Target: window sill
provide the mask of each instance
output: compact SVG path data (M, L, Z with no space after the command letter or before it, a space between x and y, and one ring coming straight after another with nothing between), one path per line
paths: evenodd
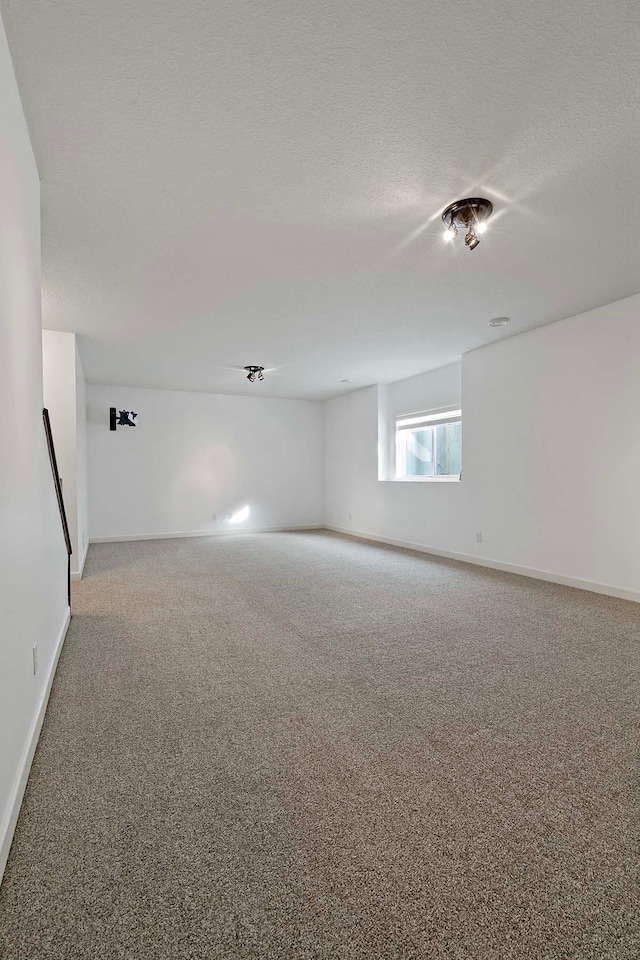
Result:
M455 476L457 477L415 477L391 478L381 482L406 483L460 483L462 478Z

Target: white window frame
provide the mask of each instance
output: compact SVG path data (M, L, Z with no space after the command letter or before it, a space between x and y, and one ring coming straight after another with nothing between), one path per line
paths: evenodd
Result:
M462 422L462 409L454 404L450 404L444 407L432 409L419 413L401 415L395 416L394 443L395 459L394 466L394 479L399 482L426 482L430 483L457 482L461 481L461 475L435 476L427 476L405 475L400 473L401 459L400 443L401 444L401 432L418 428L453 423Z

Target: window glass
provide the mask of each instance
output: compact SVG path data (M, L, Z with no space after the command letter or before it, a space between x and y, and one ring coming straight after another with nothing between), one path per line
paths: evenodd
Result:
M461 470L461 410L450 410L439 413L400 418L396 422L396 477L400 479L412 478L459 477Z

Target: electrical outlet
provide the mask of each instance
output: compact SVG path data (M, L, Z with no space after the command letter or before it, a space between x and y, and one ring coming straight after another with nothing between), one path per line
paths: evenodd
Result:
M34 675L36 675L38 668L38 647L35 643L32 648L33 672Z
M213 513L211 518L213 522L217 520L217 514L215 513Z
M481 532L477 532L476 535L476 542L478 543L482 543L483 536Z
M348 516L348 518L351 522L352 518L352 513L349 513Z

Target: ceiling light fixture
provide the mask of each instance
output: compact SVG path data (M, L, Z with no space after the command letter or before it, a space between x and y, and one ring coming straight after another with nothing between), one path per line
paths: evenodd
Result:
M257 379L261 381L265 379L263 373L265 367L256 365L250 365L243 367L247 372L247 378L250 382L254 382Z
M507 325L510 321L509 317L497 317L487 322L490 327L499 327Z
M458 228L465 230L465 244L471 250L475 249L480 241L478 235L485 232L487 228L486 221L492 213L493 207L492 202L484 198L468 198L451 203L442 213L442 219L446 226L445 237L447 241L454 240L458 234Z

